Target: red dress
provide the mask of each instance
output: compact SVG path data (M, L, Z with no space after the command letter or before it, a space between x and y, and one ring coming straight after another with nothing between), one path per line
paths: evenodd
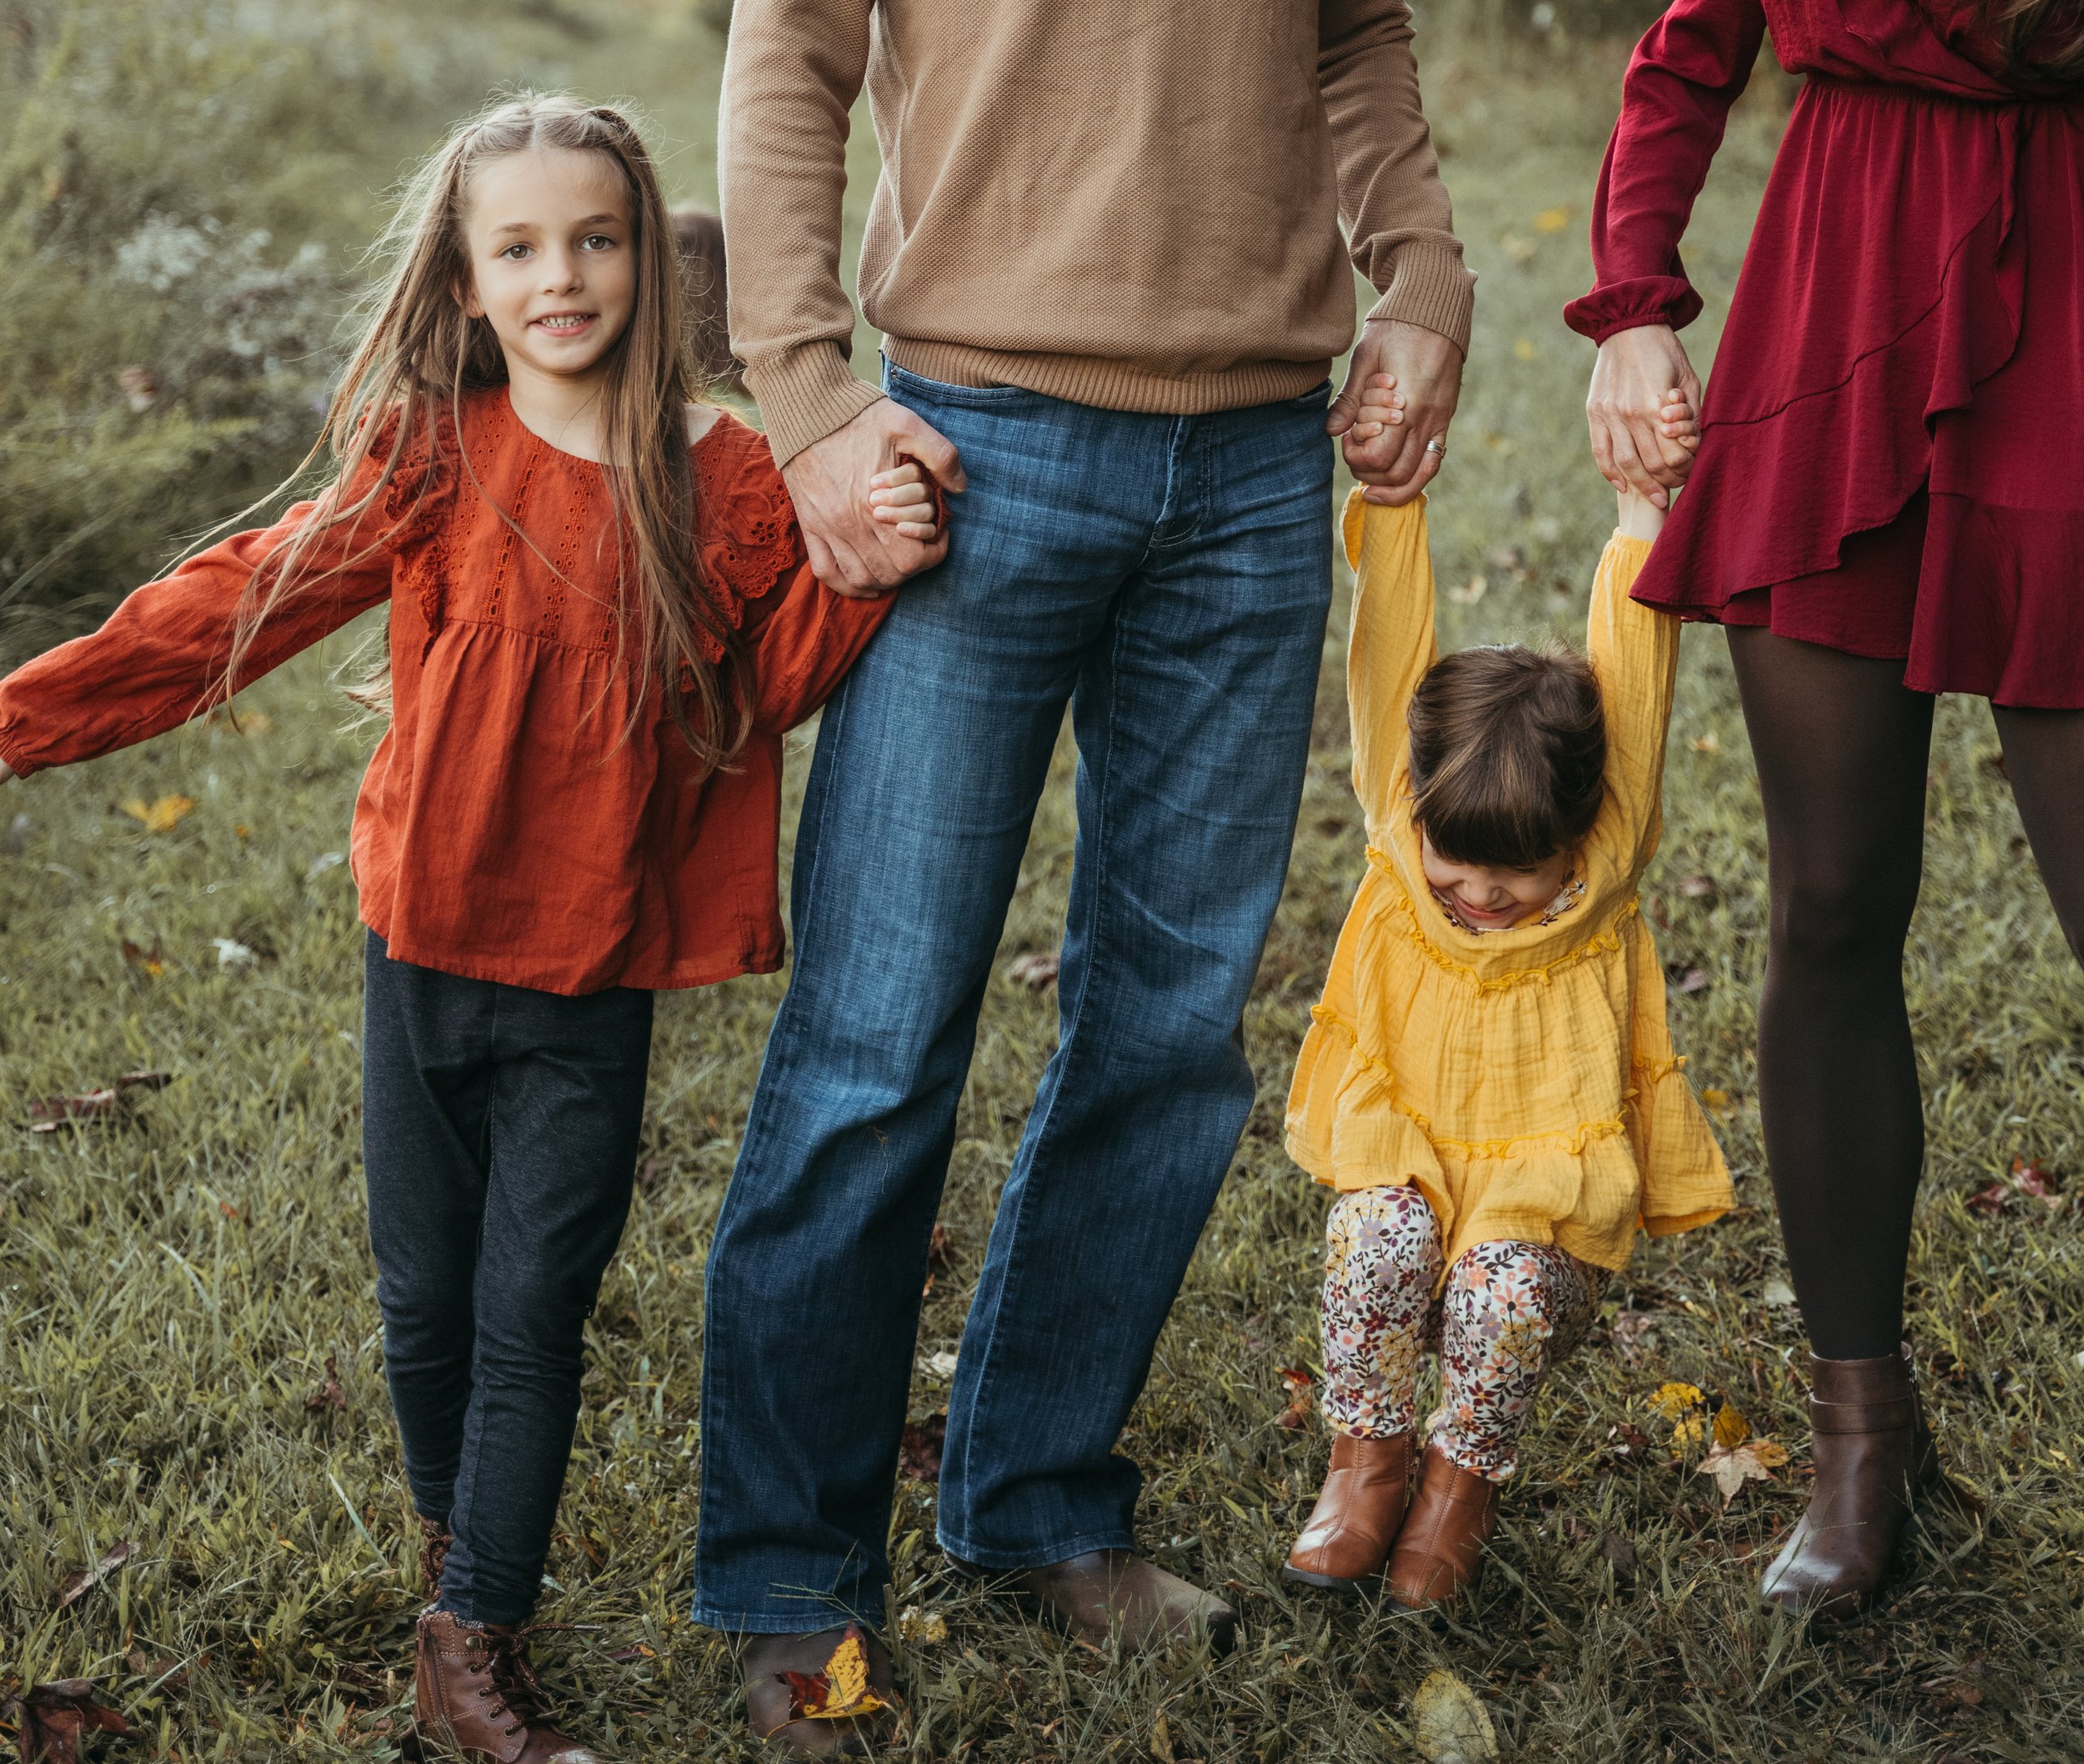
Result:
M260 629L244 676L254 679L375 605L389 605L393 715L362 780L350 848L362 917L398 959L453 974L564 994L694 986L780 966L784 949L776 886L784 734L834 690L893 602L841 598L816 580L766 439L725 413L693 445L703 591L745 638L756 727L733 767L704 777L664 704L619 644L614 509L601 468L547 444L521 424L503 386L467 396L459 433L433 459L417 444L388 489L376 533L333 529L318 561L347 567L290 596ZM242 592L254 564L306 516L307 503L267 532L230 538L128 597L98 631L58 647L0 681L0 756L19 774L101 755L176 727L210 703Z
M1972 6L1878 0L1677 0L1636 48L1597 192L1591 233L1597 286L1566 309L1566 323L1596 341L1642 323L1686 324L1701 309L1676 249L1692 204L1768 25L1782 66L1806 75L1766 193L1704 402L1702 443L1691 479L1635 591L1636 598L1696 617L1756 625L1855 654L1903 659L1913 689L1976 693L2011 706L2084 709L2084 97L2048 97L2007 85Z

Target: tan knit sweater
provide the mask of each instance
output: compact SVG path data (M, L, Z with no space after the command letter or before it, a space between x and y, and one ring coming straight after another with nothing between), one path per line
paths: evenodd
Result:
M892 361L927 377L967 385L1013 384L1098 407L1190 414L1297 397L1320 381L1355 333L1348 255L1383 296L1370 314L1409 320L1466 345L1472 294L1421 108L1404 0L737 0L724 76L719 161L733 339L781 461L843 424L877 396L847 366L854 318L839 274L848 112L866 78L883 163L861 251L859 297Z

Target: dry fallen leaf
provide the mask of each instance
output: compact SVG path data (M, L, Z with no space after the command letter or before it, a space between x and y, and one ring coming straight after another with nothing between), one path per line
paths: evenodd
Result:
M1612 1567L1617 1582L1625 1585L1633 1581L1638 1567L1638 1551L1632 1541L1620 1533L1609 1531L1603 1537L1601 1550L1601 1557Z
M952 1262L952 1235L945 1224L937 1223L932 1227L928 1250L928 1264L930 1270L940 1270L947 1269Z
M958 1366L958 1356L954 1352L941 1350L928 1356L924 1363L924 1368L930 1376L943 1381L952 1380Z
M1669 1421L1676 1421L1687 1411L1701 1406L1705 1401L1704 1394L1697 1386L1681 1381L1666 1381L1649 1399L1651 1406Z
M120 1713L98 1702L93 1681L74 1679L37 1685L18 1697L8 1697L0 1711L18 1722L18 1741L23 1764L78 1764L79 1740L83 1731L100 1731L129 1738L136 1732Z
M931 1646L944 1641L948 1635L948 1624L944 1616L915 1605L904 1607L899 1616L899 1632L902 1640L912 1645Z
M1763 1303L1771 1306L1787 1306L1796 1303L1796 1296L1790 1283L1784 1280L1776 1278L1766 1282L1761 1291L1761 1297Z
M1696 1468L1696 1473L1712 1476L1721 1491L1726 1510L1746 1481L1771 1480L1771 1471L1787 1462L1786 1450L1767 1438L1753 1437L1732 1446L1716 1445Z
M1653 1451L1653 1443L1650 1437L1631 1424L1623 1423L1609 1428L1609 1452L1616 1461L1641 1462L1647 1458Z
M1534 218L1534 224L1537 231L1545 233L1560 233L1568 224L1573 210L1567 205L1550 208L1537 213Z
M256 952L249 946L232 938L215 937L209 940L217 950L218 964L220 968L250 965L256 961Z
M1039 991L1055 984L1058 979L1060 965L1060 955L1055 952L1034 952L1015 958L1006 969L1008 979L1032 990Z
M1733 1448L1741 1445L1751 1436L1748 1421L1725 1398L1716 1414L1713 1423L1713 1441L1717 1448Z
M1992 1182L1967 1196L1963 1205L1970 1210L1986 1217L1994 1217L2004 1213L2013 1192L2005 1182L1999 1180Z
M344 1412L348 1407L347 1397L338 1377L336 1356L329 1353L324 1363L326 1375L323 1383L307 1397L304 1405L306 1410L312 1413Z
M139 1547L133 1541L126 1540L113 1546L94 1566L68 1578L61 1587L54 1608L60 1610L68 1608L133 1558Z
M790 1719L844 1720L873 1713L889 1706L869 1686L868 1656L864 1633L858 1625L849 1624L820 1672L808 1675L789 1671L779 1675L790 1689Z
M2010 1178L2011 1185L2020 1192L2041 1200L2052 1210L2059 1209L2064 1202L2058 1180L2037 1160L2029 1160L2021 1156L2014 1157Z
M906 1480L935 1483L939 1477L947 1421L945 1411L939 1411L918 1422L907 1421L903 1428L900 1446L899 1474Z
M1422 1756L1435 1764L1482 1764L1500 1756L1495 1730L1486 1711L1469 1686L1449 1670L1434 1670L1421 1682L1413 1697L1411 1706L1415 1745Z
M109 1118L128 1112L132 1092L140 1090L159 1090L171 1081L170 1073L142 1070L120 1075L113 1085L77 1095L47 1097L31 1105L29 1126L32 1132L52 1133L63 1125Z
M1616 1315L1610 1326L1610 1336L1624 1364L1640 1364L1655 1345L1655 1319L1651 1313L1625 1309Z
M137 944L125 938L122 942L121 948L124 959L150 978L158 978L164 973L166 965L162 946L157 942L149 952Z
M1734 1114L1737 1107L1736 1100L1730 1093L1719 1088L1709 1087L1702 1090L1700 1094L1700 1101L1704 1108L1726 1117Z
M196 799L183 794L163 794L148 804L141 798L133 798L121 804L122 811L139 821L149 835L169 831L197 806Z
M1289 1396L1287 1405L1275 1418L1275 1425L1286 1430L1300 1430L1307 1425L1315 1407L1314 1393L1315 1379L1306 1369L1280 1368L1280 1376Z

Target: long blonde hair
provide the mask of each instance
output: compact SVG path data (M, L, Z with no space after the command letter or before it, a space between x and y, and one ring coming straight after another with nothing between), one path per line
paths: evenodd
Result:
M603 154L620 170L630 201L637 261L635 302L628 325L613 346L604 392L606 471L618 529L617 629L642 657L649 679L638 712L654 687L706 771L730 764L750 730L750 709L739 637L700 580L695 540L697 512L684 413L694 391L682 348L682 298L671 228L653 160L633 124L618 111L565 96L526 93L498 103L457 131L415 175L378 249L391 263L312 449L290 482L329 455L333 481L307 519L254 568L239 605L220 689L229 696L260 627L286 598L380 550L388 524L357 554L353 545L363 515L379 510L409 449L417 446L435 466L447 434L458 437L463 394L506 383L505 359L488 320L468 316L463 300L473 283L464 229L472 176L491 158L545 147ZM322 571L311 566L322 538L344 525L343 564ZM388 666L376 682L376 699L388 702Z

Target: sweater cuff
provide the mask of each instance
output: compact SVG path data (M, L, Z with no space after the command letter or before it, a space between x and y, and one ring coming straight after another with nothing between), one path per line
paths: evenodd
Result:
M44 767L29 754L21 744L13 728L0 727L0 762L4 762L17 778L25 778Z
M1370 320L1388 319L1412 323L1445 336L1466 355L1470 335L1475 277L1464 264L1459 248L1415 239L1400 245L1394 256L1390 283L1366 317Z
M745 368L745 383L759 406L776 466L784 467L794 455L839 428L884 395L878 389L855 378L837 343L821 341L804 344Z
M1663 323L1677 331L1698 317L1704 305L1701 297L1683 276L1637 277L1602 284L1563 308L1566 325L1599 345L1621 331Z

